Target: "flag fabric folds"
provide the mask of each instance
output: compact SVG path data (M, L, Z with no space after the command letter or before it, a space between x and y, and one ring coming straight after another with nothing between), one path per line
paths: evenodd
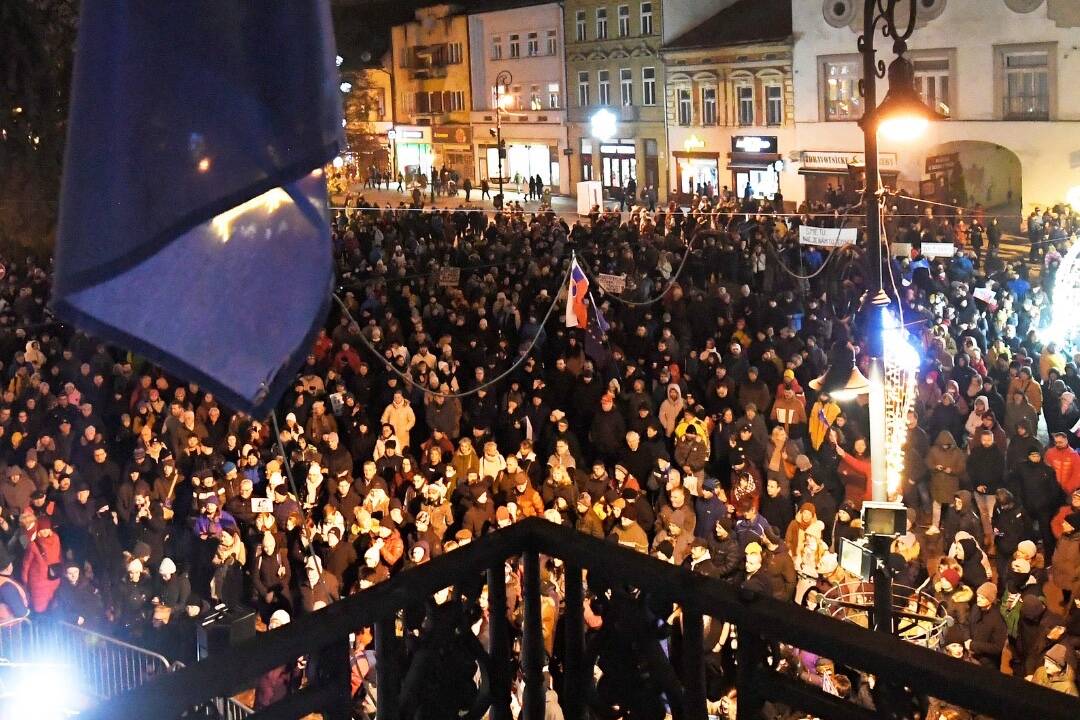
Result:
M589 301L594 311L590 316L585 330L584 349L587 355L601 368L606 367L611 360L611 356L606 343L606 333L610 327L598 306L590 295Z
M586 301L589 289L589 281L574 258L570 274L565 321L565 326L571 328L576 327L585 328L587 324L587 308Z
M270 4L256 0L198 0L142 3L83 0L81 12L62 192L52 308L59 317L104 340L117 343L208 389L236 410L265 414L288 387L329 307L333 270L323 166L337 154L341 135L341 105L328 0Z

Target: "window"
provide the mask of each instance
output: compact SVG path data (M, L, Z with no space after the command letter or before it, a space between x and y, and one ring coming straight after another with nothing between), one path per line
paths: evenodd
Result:
M530 100L529 106L531 110L538 111L543 109L543 102L541 98L540 89L539 85L531 85Z
M654 67L645 67L642 70L643 104L647 106L655 106L656 102L656 72Z
M431 92L429 95L429 109L432 114L442 113L444 110L444 97L442 92Z
M717 91L716 87L710 86L702 87L701 94L701 103L702 125L717 125Z
M596 35L597 39L606 39L608 35L607 30L607 8L598 8L596 11Z
M923 100L929 107L946 116L950 115L950 86L949 63L948 58L918 58L913 61L915 73L915 86Z
M451 94L451 98L450 111L461 111L465 110L465 95L464 91L453 91Z
M754 124L754 97L753 86L748 84L741 84L736 86L737 117L739 125L746 126Z
M580 71L578 74L578 93L579 107L586 107L590 105L589 90L589 73L586 71Z
M527 37L528 43L527 50L529 57L538 56L540 53L540 44L538 32L530 32Z
M678 123L682 126L690 126L692 119L692 101L690 88L686 87L677 89L677 101Z
M600 105L610 105L610 74L608 70L600 70L598 73L598 101Z
M520 36L517 34L510 34L509 39L509 49L511 58L520 58Z
M549 30L546 32L547 48L547 55L552 56L556 55L558 53L557 34L556 30Z
M560 104L560 87L558 83L553 83L548 85L548 105L549 109L558 109Z
M463 47L461 43L449 43L447 46L447 62L450 64L459 64L463 62Z
M784 116L783 107L783 89L781 85L773 84L765 86L766 106L766 125L782 125Z
M587 40L586 23L586 10L578 10L576 13L576 38L578 42L583 42Z
M642 35L651 35L653 32L652 2L642 2L640 8L641 32Z
M629 5L620 5L618 8L618 19L619 37L627 37L630 33L630 20Z
M862 100L858 88L861 75L858 59L827 61L823 62L824 100L824 113L826 121L835 121L856 120L862 116Z
M628 68L622 68L620 71L620 92L621 104L624 106L630 106L633 104L632 91L633 83L632 74L632 70Z
M1002 53L1002 60L1004 75L1003 118L1010 120L1048 120L1050 113L1049 53L1044 50L1008 50Z
M502 41L500 36L493 36L491 43L491 54L490 56L492 60L498 60L502 59Z

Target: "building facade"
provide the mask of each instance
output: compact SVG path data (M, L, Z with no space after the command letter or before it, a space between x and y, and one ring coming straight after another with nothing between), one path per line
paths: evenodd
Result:
M659 199L666 199L668 188L666 133L663 101L664 67L659 54L663 21L663 0L567 0L564 4L564 33L566 40L567 125L570 155L569 188L584 180L599 180L612 196L621 196L633 178L638 192L650 186L656 188Z
M920 2L918 26L908 43L920 90L926 102L950 119L932 123L925 137L908 145L881 139L881 173L886 183L928 198L998 209L1001 214L1018 216L1022 210L1063 200L1070 189L1080 186L1080 98L1069 82L1080 75L1080 4L1074 0L927 0ZM828 184L851 182L862 162L863 136L856 122L863 113L863 101L857 92L862 68L855 44L862 27L862 2L855 0L799 0L793 4L795 111L797 147L786 155L788 172L782 181L787 198L821 200ZM892 61L891 43L878 37L879 59ZM885 96L887 81L878 82L878 102Z
M443 4L416 10L414 20L392 28L392 45L395 115L397 120L394 145L397 169L408 176L420 173L430 176L432 169L447 168L462 180L473 175L476 166L471 120L473 101L471 91L468 17L455 5Z
M540 5L473 14L468 19L471 65L473 143L476 166L472 176L474 183L485 178L497 183L500 171L495 128L500 127L506 150L502 168L504 178L512 182L519 179L527 188L527 178L537 176L555 192L569 192L569 162L564 152L567 148L563 27L562 6L557 1ZM509 72L510 81L496 88L496 76Z
M733 4L663 45L662 54L666 67L665 103L670 155L668 184L680 202L687 202L695 193L713 195L730 190L743 197L748 185L751 196L772 199L781 189L784 153L794 149L794 107L792 65L791 0L758 0Z

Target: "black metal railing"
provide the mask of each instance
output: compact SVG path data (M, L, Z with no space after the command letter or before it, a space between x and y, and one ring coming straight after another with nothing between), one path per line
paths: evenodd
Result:
M745 592L625 548L534 518L487 536L192 667L158 678L93 710L88 718L172 720L192 708L251 686L268 671L307 657L307 686L255 715L259 718L293 718L320 711L327 720L347 720L351 715L349 634L373 627L378 720L413 718L424 703L435 702L444 713L451 702L459 705L458 717L510 719L515 674L523 685L521 718L543 719L549 675L554 677L566 719L585 720L590 709L628 708L651 701L677 719L706 720L706 617L729 624L737 634L734 668L739 720L761 718L764 703L778 704L837 720L913 717L929 696L990 717L1074 720L1080 715L1077 699L783 602ZM826 657L840 666L874 675L873 711L840 698L783 671L777 650L781 644ZM545 636L545 601L551 622L550 600L542 583L542 570L561 575L564 585L561 623L552 652L550 626ZM480 678L471 693L429 697L448 682L448 670L461 670L467 679ZM669 609L680 629L678 643L658 638L657 629ZM584 609L587 598L600 609L602 624L587 636ZM521 603L513 619L497 609L507 606L508 576ZM482 617L467 614L486 591L488 614ZM506 565L510 558L522 558L520 584ZM478 621L485 629L486 647L472 630ZM516 634L520 652L511 652ZM597 684L594 668L604 670Z

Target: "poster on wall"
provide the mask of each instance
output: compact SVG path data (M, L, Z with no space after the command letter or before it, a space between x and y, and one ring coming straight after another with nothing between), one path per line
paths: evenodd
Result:
M803 225L799 229L800 244L831 247L836 247L855 243L857 238L857 228L822 228Z

